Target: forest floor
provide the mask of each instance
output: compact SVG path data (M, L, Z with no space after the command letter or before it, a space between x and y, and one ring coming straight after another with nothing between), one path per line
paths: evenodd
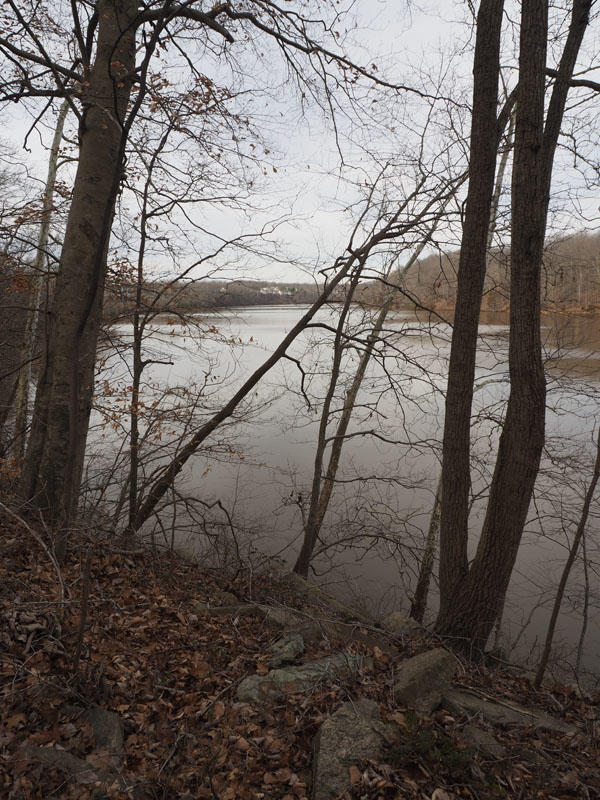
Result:
M345 699L364 697L377 701L383 718L397 723L401 738L390 745L383 762L364 762L349 766L352 788L342 797L357 800L404 798L447 800L451 798L600 798L600 707L565 687L536 692L518 669L491 670L475 664L464 663L459 685L473 687L507 701L539 706L577 728L568 735L537 730L496 728L494 733L506 756L493 759L471 749L463 737L468 718L441 709L428 717L417 717L394 700L394 671L407 657L435 645L422 639L402 640L356 625L356 638L338 639L330 632L306 642L306 660L346 649L371 656L373 667L362 671L358 679L324 684L309 694L291 694L275 704L256 706L236 700L236 688L245 676L266 673L270 647L280 634L258 616L213 613L215 607L250 601L302 609L303 603L282 575L239 575L231 580L166 553L125 554L110 549L109 543L74 542L65 564L57 568L43 534L3 515L0 533L0 796L9 800L32 798L100 798L245 800L250 798L297 800L311 796L313 742L321 724ZM123 752L119 760L117 779L99 784L96 777L103 752L98 752L86 710L99 706L118 714L124 730ZM65 770L31 754L62 751L88 764L91 770L68 777Z

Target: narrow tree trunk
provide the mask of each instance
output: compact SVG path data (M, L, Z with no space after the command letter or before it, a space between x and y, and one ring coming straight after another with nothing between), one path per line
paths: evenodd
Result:
M339 378L345 340L344 331L356 287L361 276L363 264L361 264L352 277L338 322L333 347L333 357L331 369L332 374L325 397L319 426L313 471L310 506L304 536L303 543L293 571L306 578L307 577L318 528L317 516L319 512L319 499L321 494L322 471L327 441L326 438L328 421L332 403Z
M132 380L129 447L130 454L129 465L129 477L128 530L131 530L135 522L138 506L139 437L139 413L140 391L142 375L145 366L142 357L142 345L146 319L142 319L141 310L143 291L143 266L145 257L148 195L150 189L153 172L154 158L147 176L144 190L140 223L140 244L137 261L137 277L133 326Z
M414 596L411 605L409 616L422 624L427 606L430 582L432 574L439 531L441 510L441 482L439 480L435 497L423 554L420 565L418 578Z
M467 552L470 481L470 428L479 314L486 269L486 255L492 195L494 186L498 122L497 111L500 41L504 0L482 0L478 13L474 65L474 81L469 180L458 273L458 282L447 387L445 421L442 452L442 504L440 530L440 602L443 610L468 572Z
M341 455L348 427L351 420L358 394L375 347L388 314L397 296L397 289L392 289L388 294L378 314L374 325L368 337L366 346L361 356L351 385L346 394L342 411L333 439L326 474L321 482L321 473L327 441L327 428L330 410L330 402L336 387L339 374L339 360L335 356L335 348L327 400L322 410L318 435L311 496L309 511L304 528L303 544L294 569L297 573L307 577L311 559L329 504L335 483ZM445 202L430 231L417 248L397 278L398 285L401 285L408 271L418 259L430 240L449 200L449 197Z
M596 457L591 481L585 496L579 522L570 548L568 557L565 563L555 598L546 636L544 647L533 684L534 688L539 689L548 663L557 621L567 583L581 543L585 533L591 505L600 475L600 430L597 439L597 446Z
M138 11L138 0L98 0L98 39L95 61L82 97L83 115L80 128L80 153L50 318L49 341L38 386L30 439L25 459L21 485L22 498L42 510L47 520L58 528L66 527L77 506L93 390L97 339L100 322L107 252L122 167L123 151L123 123L129 99L135 63L135 29L133 23Z
M63 135L65 120L70 106L68 101L64 100L60 107L49 156L48 171L42 202L42 212L34 266L34 279L31 306L28 311L21 354L22 367L19 372L15 404L15 431L13 443L13 456L20 463L23 458L25 446L29 400L29 389L32 373L32 363L38 331L39 310L44 282L42 275L46 270L50 225L53 208L59 150Z
M576 678L578 681L581 667L584 646L589 620L590 590L589 567L586 544L586 536L584 531L582 539L582 554L584 573L584 598L582 614L582 624L578 642L575 669L574 669Z

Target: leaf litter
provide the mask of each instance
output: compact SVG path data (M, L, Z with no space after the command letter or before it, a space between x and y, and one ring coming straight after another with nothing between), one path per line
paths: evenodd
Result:
M47 798L165 800L304 800L311 796L314 739L322 722L344 701L364 697L378 701L383 719L396 725L397 741L389 741L383 763L368 761L348 765L348 789L340 798L351 800L534 798L600 798L599 707L565 687L535 693L521 673L466 664L460 683L515 703L536 705L576 726L578 733L570 736L538 730L493 728L490 732L505 749L505 758L493 758L467 745L463 731L474 720L442 710L422 719L393 701L393 670L408 657L428 646L419 640L400 641L356 624L356 636L336 636L331 624L319 635L307 636L305 662L345 649L371 656L375 667L363 671L358 680L323 683L307 694L291 694L272 705L255 706L236 700L236 687L245 676L266 673L273 644L280 634L259 615L212 613L215 607L231 604L232 592L240 603L256 602L287 605L314 614L281 576L267 573L248 581L242 572L233 579L166 553L126 553L111 551L109 542L96 543L86 571L90 542L74 546L58 577L55 567L13 521L0 525L0 796L13 800ZM123 725L123 746L117 767L106 773L107 754L95 749L94 734L84 712L96 705L117 713ZM43 749L55 759L49 765L30 755ZM67 761L88 767L73 775L64 765ZM82 601L86 582L88 597L82 626Z

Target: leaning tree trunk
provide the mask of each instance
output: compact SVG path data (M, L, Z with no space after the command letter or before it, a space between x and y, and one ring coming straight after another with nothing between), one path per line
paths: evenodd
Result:
M511 388L483 529L476 555L468 573L455 583L451 595L444 596L437 623L437 632L453 637L462 648L482 651L502 607L518 551L537 475L544 442L545 418L545 379L542 361L540 330L540 278L553 160L571 78L583 36L588 24L591 0L577 0L574 5L570 27L544 124L544 111L548 9L546 0L524 0L522 6L519 77L512 184L512 227L509 367Z
M123 123L130 95L132 77L135 67L135 31L133 23L138 10L137 0L98 0L98 38L95 61L81 95L80 153L50 318L49 338L37 390L31 433L24 464L21 487L23 498L43 512L47 521L59 528L67 525L77 506L87 431L92 400L96 352L104 286L107 251L122 167L123 143Z
M327 431L331 403L339 378L340 360L335 354L341 355L342 344L337 341L334 345L334 357L332 365L332 375L325 403L322 411L319 429L309 510L304 528L303 543L293 571L307 578L314 549L319 537L335 484L343 447L358 395L367 369L387 317L398 295L398 289L392 288L388 293L377 316L349 388L345 395L342 411L332 439L331 450L325 475L321 478L325 452L328 440ZM416 262L431 239L453 192L443 204L430 229L397 277L397 285L401 287L407 273ZM389 281L389 273L384 278ZM460 178L457 185L463 182Z

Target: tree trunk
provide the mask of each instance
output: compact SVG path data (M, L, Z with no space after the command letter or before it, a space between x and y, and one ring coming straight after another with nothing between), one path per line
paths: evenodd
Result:
M426 539L425 547L419 568L419 573L414 596L411 605L409 616L419 623L423 623L427 605L430 583L432 575L440 524L441 502L441 482L438 480L438 484Z
M135 67L135 29L133 25L138 9L137 0L98 0L99 27L95 61L82 95L83 112L80 129L80 153L50 319L49 341L37 390L31 434L24 465L21 487L23 499L43 511L47 521L59 528L67 526L77 506L87 431L92 400L97 340L100 322L108 245L122 168L124 141L123 123L130 95L132 75Z
M15 433L13 443L13 455L20 464L24 456L29 400L29 389L32 372L32 360L34 355L38 329L39 309L44 282L42 275L45 270L51 218L52 214L60 145L62 140L65 120L70 107L68 101L64 100L60 108L49 156L48 171L43 198L41 220L34 266L33 298L28 312L21 355L22 366L19 372L15 404Z
M580 0L574 4L570 28L544 125L544 112L548 8L546 0L524 0L522 6L519 77L512 184L512 234L509 366L511 389L482 533L476 555L467 575L461 562L459 575L447 559L444 567L451 576L451 591L444 594L436 627L439 633L453 637L460 648L482 651L503 604L520 543L539 466L544 440L545 406L545 379L542 361L540 330L540 276L553 160L570 81L583 36L588 23L591 0ZM466 559L466 530L463 545Z
M383 326L397 296L397 289L393 288L388 292L369 335L351 384L345 396L342 412L332 440L331 450L325 475L321 483L321 473L327 441L327 426L332 396L338 382L340 362L335 355L338 342L334 344L334 357L328 397L322 411L317 444L311 496L309 511L304 528L303 544L294 568L295 572L306 578L312 557L330 501L334 486L347 430L351 420L357 397L376 344L379 339ZM416 262L429 242L445 210L450 198L447 198L428 233L398 275L397 282L400 287L407 273Z
M416 588L409 615L419 623L423 622L427 606L430 585L439 535L441 511L441 496L442 488L440 475L437 486L424 552L420 565ZM509 154L511 150L514 130L514 114L511 113L504 151L499 165L494 192L493 192L489 227L487 239L487 251L491 249L494 233L497 226L499 203L502 191ZM473 389L482 388L487 382Z
M321 510L320 504L323 466L327 441L327 428L331 407L340 373L341 362L344 350L344 330L356 287L362 274L363 262L353 275L347 291L343 308L339 318L333 348L333 357L331 369L332 375L324 401L319 428L315 456L309 513L304 532L303 543L293 571L305 578L307 577L313 551L325 512Z
M468 569L467 552L470 481L470 427L479 314L486 270L486 252L495 174L498 121L497 117L500 41L503 7L503 0L482 0L478 15L474 65L474 81L469 182L458 272L458 283L447 387L445 421L442 452L442 504L440 528L440 602L442 609L449 603L457 586L466 576Z

